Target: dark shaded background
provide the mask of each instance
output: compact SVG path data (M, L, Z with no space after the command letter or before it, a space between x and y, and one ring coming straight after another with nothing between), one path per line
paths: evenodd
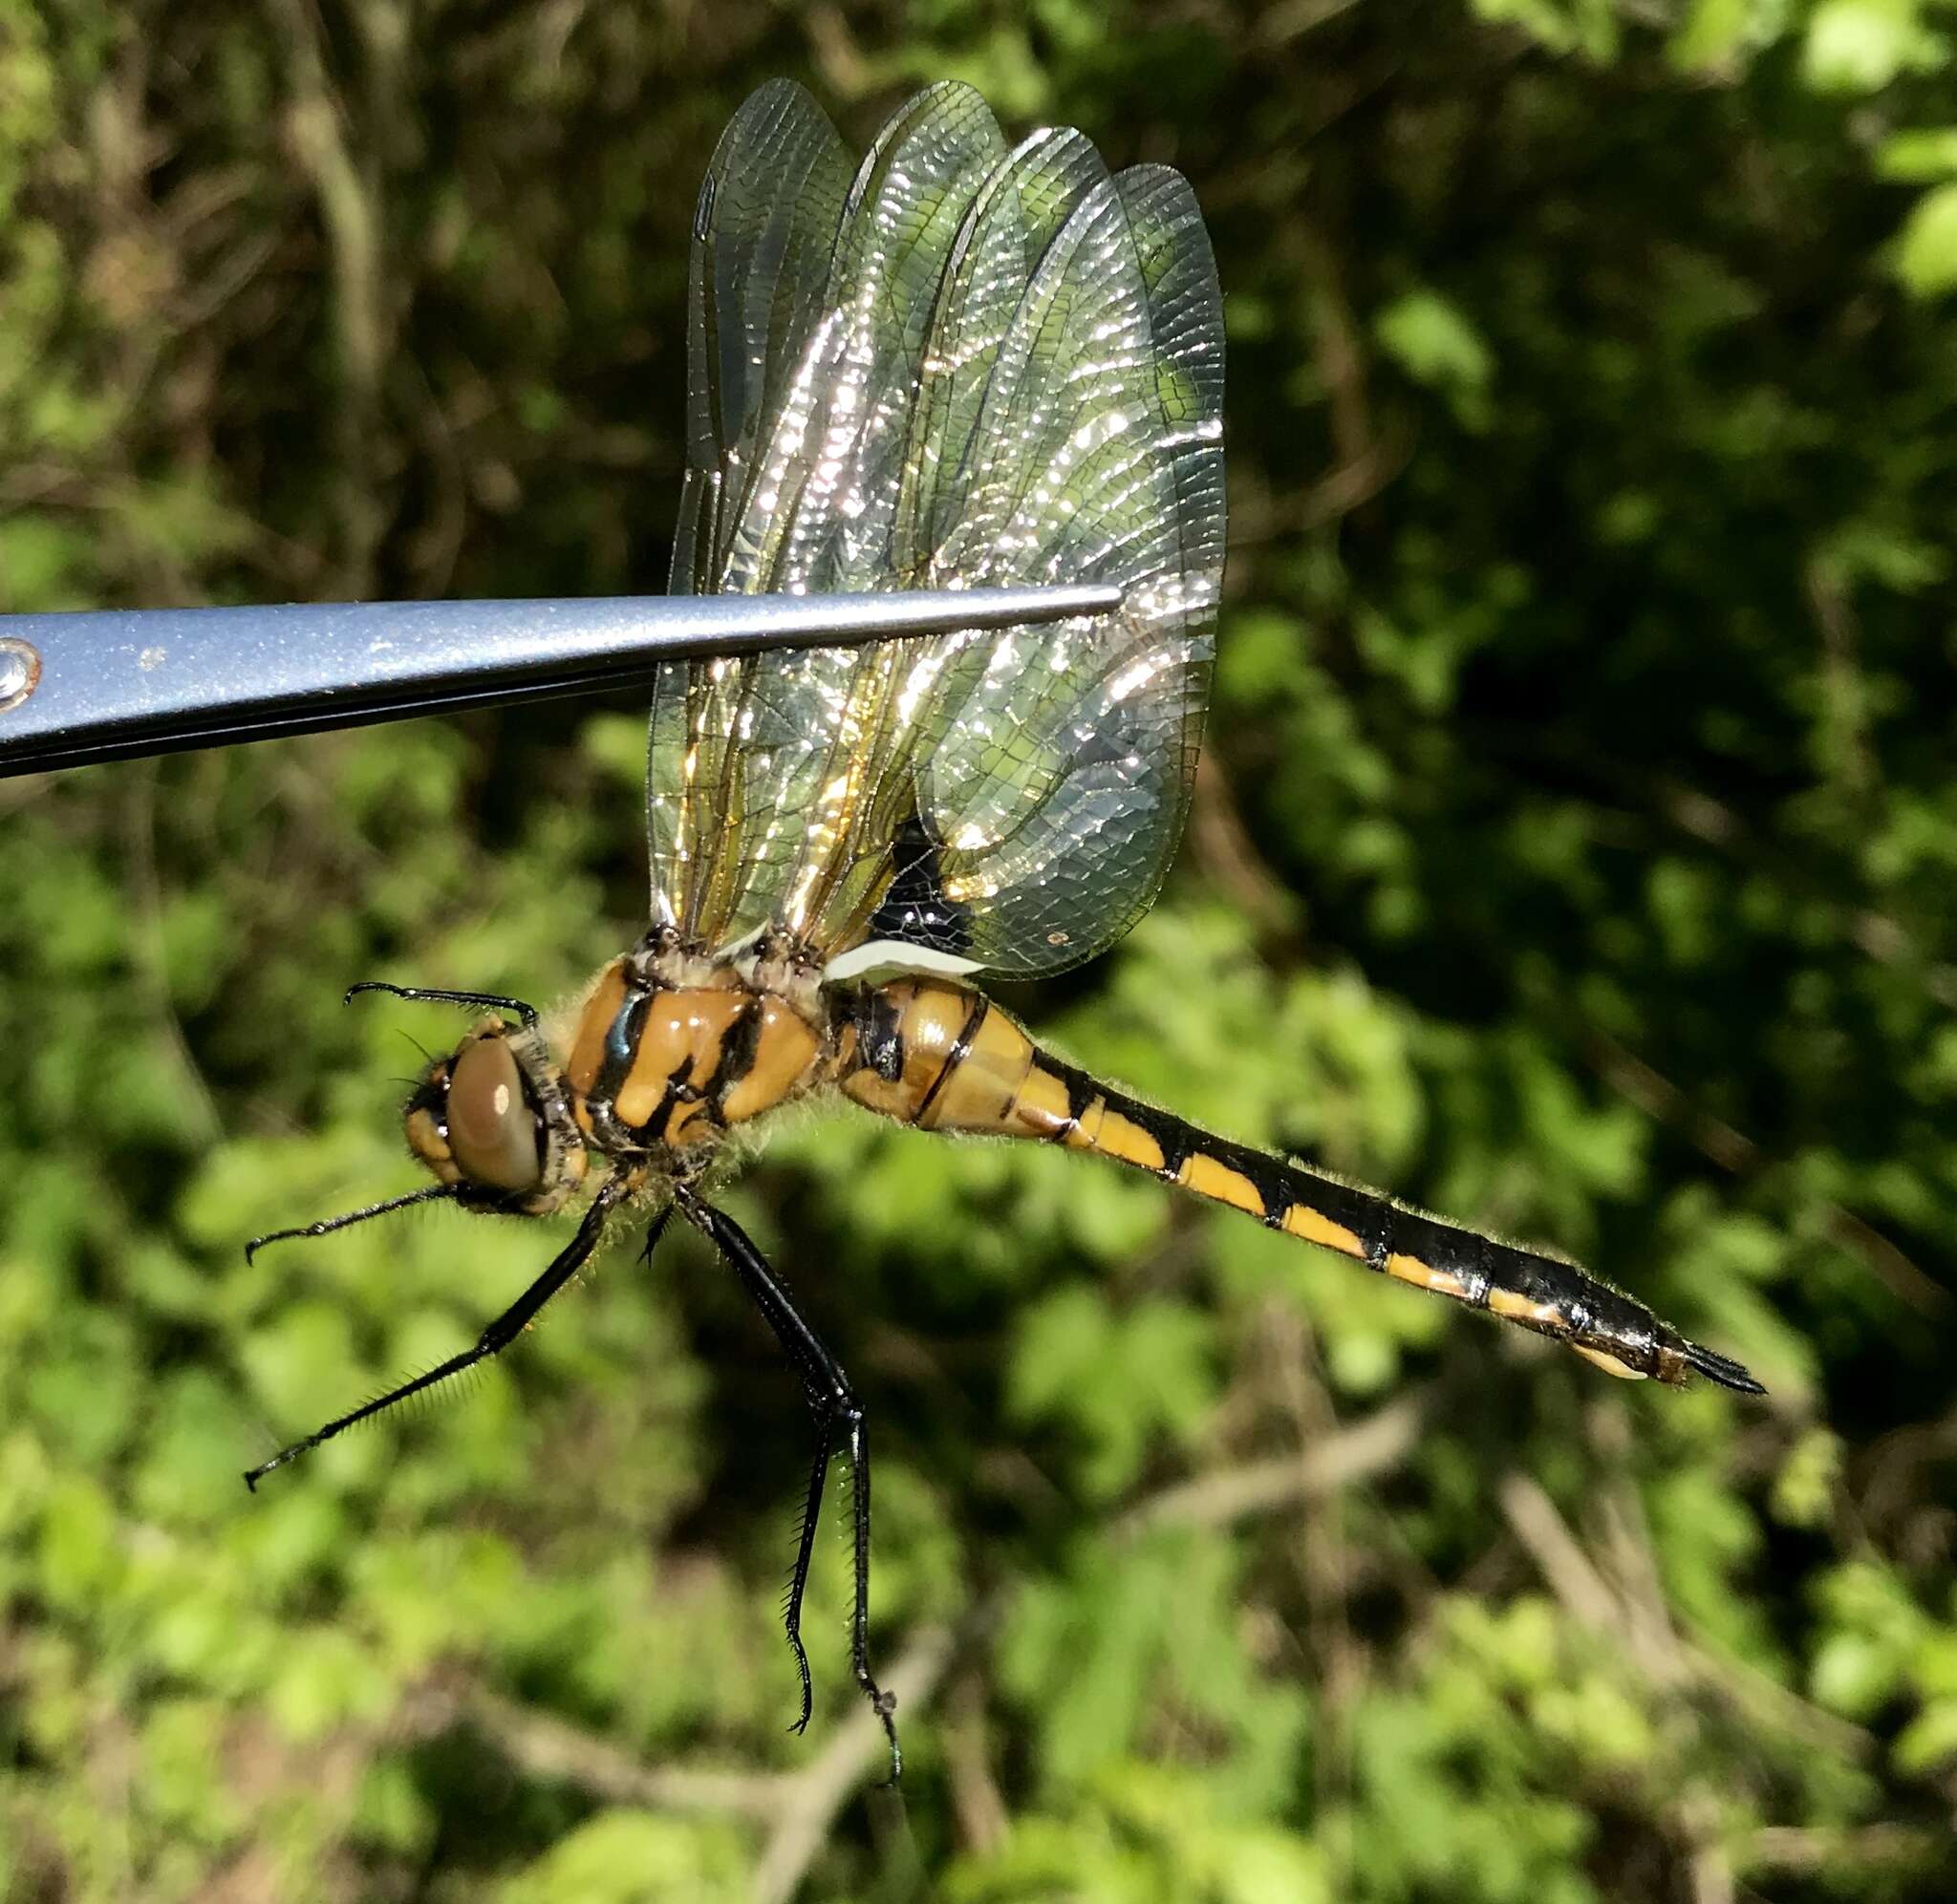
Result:
M628 1245L464 1395L334 1445L247 1499L238 1470L403 1370L449 1354L529 1278L552 1238L438 1210L241 1264L241 1238L412 1186L394 1111L442 1011L337 1001L361 975L563 994L639 931L641 719L627 697L0 784L0 1887L14 1898L1155 1900L1936 1898L1950 1895L1957 1740L1950 1234L1957 1226L1957 843L1949 565L1957 459L1957 150L1948 14L1901 0L1484 0L1483 5L828 6L0 0L0 610L359 596L623 592L661 588L679 462L687 226L705 157L739 98L776 72L805 77L857 143L918 82L969 77L1008 123L1078 122L1116 163L1165 159L1195 182L1230 296L1232 553L1212 738L1182 865L1158 910L1109 958L1011 1002L1078 1059L1196 1117L1578 1254L1768 1380L1766 1402L1614 1385L1575 1359L1066 1156L931 1141L841 1112L782 1132L732 1200L805 1296L867 1395L879 1445L876 1653L902 1689L911 1771L896 1802L846 1671L847 1554L823 1542L808 1621L819 1704L806 1739L773 1615L805 1454L800 1396L726 1276L686 1240L645 1271Z

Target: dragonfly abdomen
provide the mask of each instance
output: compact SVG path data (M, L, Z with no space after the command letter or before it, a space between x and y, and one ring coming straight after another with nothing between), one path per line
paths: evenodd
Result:
M1421 1213L1378 1193L1203 1131L1189 1122L1108 1087L1038 1046L1009 1016L974 990L917 977L869 990L850 1000L838 1042L838 1080L845 1093L866 1107L928 1129L1036 1138L1108 1156L1394 1278L1560 1340L1612 1374L1681 1384L1694 1369L1745 1393L1758 1387L1739 1365L1692 1344L1640 1303L1571 1264Z

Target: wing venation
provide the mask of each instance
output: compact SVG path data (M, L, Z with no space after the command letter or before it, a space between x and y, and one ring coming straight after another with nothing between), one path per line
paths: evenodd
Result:
M656 915L708 950L781 926L827 956L890 942L1013 975L1050 972L1092 955L1128 929L1152 899L1179 835L1206 699L1223 552L1221 307L1207 236L1187 181L1159 165L1111 175L1079 132L1039 131L1009 151L982 99L962 84L934 86L896 112L852 175L829 124L802 89L778 82L748 100L721 141L701 202L692 274L690 460L671 584L676 591L843 590L1112 581L1128 592L1119 615L1033 628L671 666L654 696L648 802Z

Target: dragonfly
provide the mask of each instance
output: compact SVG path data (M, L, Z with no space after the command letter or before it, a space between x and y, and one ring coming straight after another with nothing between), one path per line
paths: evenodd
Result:
M963 84L933 85L894 112L859 163L803 88L778 80L749 97L720 140L697 204L690 272L688 450L670 585L676 593L846 591L1098 583L1120 588L1120 610L1036 626L665 663L654 684L646 807L653 891L645 933L555 1017L503 995L368 981L352 989L481 1009L459 1047L429 1065L404 1109L409 1145L436 1181L365 1209L254 1241L320 1235L414 1203L542 1218L590 1196L571 1240L469 1349L329 1423L249 1472L247 1482L506 1348L584 1264L623 1211L650 1211L649 1250L676 1215L703 1234L736 1273L802 1380L815 1444L785 1617L806 1726L813 1700L801 1612L831 1459L847 1461L854 1552L849 1665L901 1768L892 1703L870 1662L871 1446L858 1393L758 1247L713 1197L730 1137L789 1103L823 1095L924 1130L1023 1139L1109 1158L1378 1273L1559 1340L1612 1375L1762 1392L1742 1365L1690 1341L1640 1302L1553 1253L1510 1243L1196 1126L1065 1061L986 996L984 980L1041 978L1104 952L1151 906L1179 841L1205 713L1224 559L1224 321L1210 241L1188 181L1161 164L1112 172L1078 130L1044 129L1009 147L980 96Z

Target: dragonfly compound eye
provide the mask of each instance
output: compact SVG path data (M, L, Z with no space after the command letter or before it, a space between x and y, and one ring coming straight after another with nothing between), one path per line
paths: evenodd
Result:
M476 1038L463 1045L452 1063L446 1101L446 1136L456 1168L466 1183L502 1191L522 1192L538 1188L544 1166L540 1122L507 1041L500 1036Z

